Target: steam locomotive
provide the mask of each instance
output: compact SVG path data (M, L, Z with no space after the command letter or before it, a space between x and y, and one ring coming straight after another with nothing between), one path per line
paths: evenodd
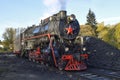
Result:
M60 11L60 12L49 17L43 20L42 19L40 24L36 26L34 25L30 27L29 27L22 32L20 33L19 37L16 37L15 48L18 48L15 50L15 54L19 56L26 57L31 61L36 62L38 62L50 65L52 66L52 65L56 67L60 70L83 70L87 69L87 67L84 61L88 58L88 56L86 52L86 49L83 43L83 38L79 37L78 35L80 30L80 26L77 20L75 15L73 14L69 15L68 16L66 11ZM20 40L17 40L18 39ZM17 47L18 46L20 47Z

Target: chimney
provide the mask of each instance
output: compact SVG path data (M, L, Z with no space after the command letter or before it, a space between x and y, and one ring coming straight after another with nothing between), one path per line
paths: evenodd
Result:
M67 12L65 10L61 10L59 13L61 19L67 18L66 17Z

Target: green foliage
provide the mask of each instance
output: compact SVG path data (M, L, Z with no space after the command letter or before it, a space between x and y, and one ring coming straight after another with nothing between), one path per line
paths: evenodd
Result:
M114 37L114 41L117 43L114 45L120 49L120 22L119 24L115 25L114 34L113 32Z
M95 34L93 30L90 25L81 25L80 27L80 31L79 35L84 36L95 36Z
M106 26L105 27L104 22L97 24L97 28L96 31L98 34L97 33L98 37L99 38L108 43L118 48L120 48L120 41L119 43L120 39L120 34L119 36L120 32L120 24L119 24L115 26L108 25ZM90 25L81 25L80 27L80 31L79 35L82 36L94 36L95 38L95 34L94 31Z
M11 28L6 28L5 32L3 34L3 39L4 37L3 43L5 50L10 51L12 51L14 48L13 44L14 40L13 40L15 32L15 29Z
M108 25L110 26L104 26L104 23L100 23L96 26L98 26L96 31L98 32L98 38L99 38L112 45L120 49L120 24L118 24L114 26Z
M96 30L98 33L98 38L100 38L105 41L108 41L109 40L108 33L108 28L104 26L104 23L101 23L97 25L97 29Z

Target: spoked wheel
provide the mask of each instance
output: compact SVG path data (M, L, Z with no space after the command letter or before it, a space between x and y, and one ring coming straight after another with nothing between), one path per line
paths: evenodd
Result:
M60 59L58 62L58 68L60 71L64 70L64 69L66 65L67 61L64 61Z

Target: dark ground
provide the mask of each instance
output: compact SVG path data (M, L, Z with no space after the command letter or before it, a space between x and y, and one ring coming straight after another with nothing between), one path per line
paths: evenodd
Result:
M12 54L0 54L0 80L120 80L120 71L107 70L98 68L93 68L95 67L91 68L89 66L88 69L84 71L59 71L58 69L54 67L50 67L50 66L48 67L39 63L34 63L27 60L28 59L19 58Z
M69 73L67 74L63 72L58 72L60 71L55 68L53 67L47 67L44 65L40 65L40 63L36 63L30 62L26 59L19 58L12 54L3 54L5 55L1 54L0 55L0 80L80 80L80 77L78 77L72 78L74 77L70 74ZM81 80L85 80L87 79L83 79Z

